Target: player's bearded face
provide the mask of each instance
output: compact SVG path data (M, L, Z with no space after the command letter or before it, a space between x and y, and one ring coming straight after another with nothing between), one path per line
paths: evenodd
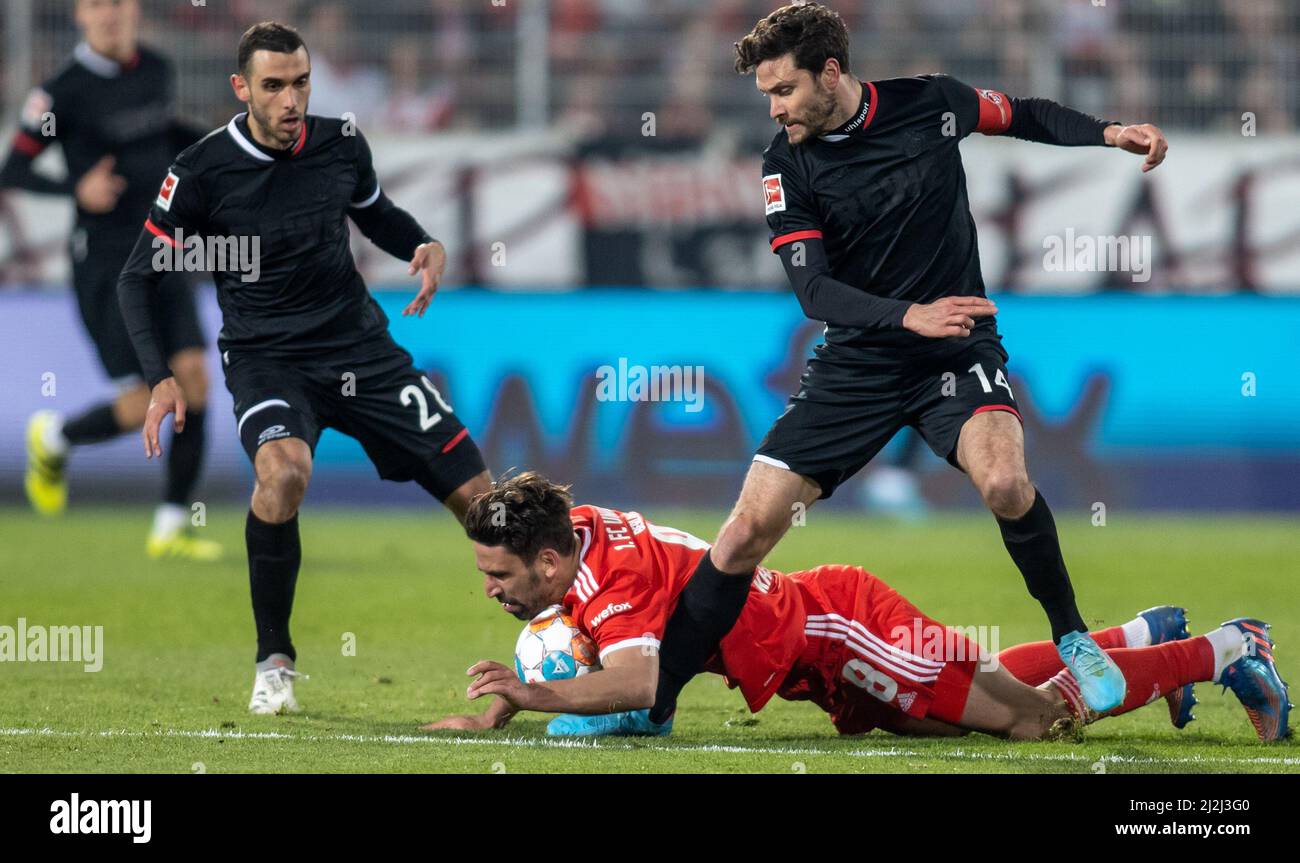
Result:
M256 51L249 64L249 72L245 80L249 120L257 125L260 138L274 141L284 147L289 147L298 141L305 123L310 92L310 62L306 50L301 47L291 54L267 51Z
M833 128L832 119L836 106L835 93L817 88L814 104L809 109L807 126L810 134L824 134Z
M500 603L504 611L521 620L530 620L558 600L551 594L567 590L567 585L561 586L556 577L559 573L556 566L558 555L545 549L530 563L525 563L521 557L508 551L504 546L490 546L475 542L476 564L485 577L484 588L486 595Z
M794 96L807 95L802 105L795 105L792 109L797 114L787 119L787 133L790 143L797 144L811 136L823 134L832 130L831 119L835 111L836 103L834 91L828 91L820 85L819 79L810 76L806 88L803 84L795 92ZM790 127L790 123L797 124Z
M530 620L551 604L545 601L542 595L543 578L536 563L532 566L527 568L524 572L509 579L503 587L503 592L496 597L506 611L521 620Z
M823 85L820 77L796 67L791 55L760 63L757 71L757 83L772 101L771 114L776 121L785 127L790 144L798 144L810 137L828 132L833 128L832 119L836 109L835 91Z

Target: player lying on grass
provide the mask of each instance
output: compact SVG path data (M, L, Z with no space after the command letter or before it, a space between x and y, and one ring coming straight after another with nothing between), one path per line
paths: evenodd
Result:
M831 565L788 574L760 568L741 616L708 666L741 690L752 712L761 709L774 694L789 700L811 700L827 712L840 733L858 733L881 727L898 733L953 734L974 730L1021 740L1049 737L1100 718L1083 704L1077 683L1049 640L1002 650L994 663L974 642L928 617L882 581L859 567ZM597 644L602 670L571 679L524 685L511 667L485 659L470 668L469 698L500 696L481 715L448 717L425 728L501 728L520 710L591 716L612 713L603 733L668 733L672 723L650 724L646 710L655 702L660 640L668 617L707 544L685 532L649 523L638 513L574 505L567 489L533 472L500 482L471 503L464 522L485 579L485 592L509 613L526 621L556 603L568 607L579 628ZM1192 682L1214 681L1234 690L1263 741L1289 734L1287 690L1275 667L1267 623L1240 617L1199 638L1187 638L1182 609L1166 608L1145 612L1125 625L1091 633L1130 682L1122 705L1102 715L1118 715L1172 694L1171 714L1178 726L1190 719ZM574 719L566 727L588 730L593 724ZM566 733L564 718L552 724L552 733ZM942 656L927 648L942 639Z

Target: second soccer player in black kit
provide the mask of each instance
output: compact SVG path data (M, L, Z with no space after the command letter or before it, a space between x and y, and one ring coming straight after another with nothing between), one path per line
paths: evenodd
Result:
M74 450L107 442L142 425L150 396L117 303L116 282L136 240L139 216L154 198L159 174L183 148L198 140L203 131L177 119L172 103L175 87L172 61L138 42L139 3L135 0L76 0L71 9L83 38L61 69L30 94L11 151L0 167L0 189L13 187L44 195L72 195L77 207L70 243L72 285L81 319L116 395L69 416L43 409L32 416L27 431L28 466L24 486L32 507L47 517L64 513L68 496L68 464ZM149 557L212 561L221 558L221 547L190 528L191 507L204 460L206 399L208 388L204 338L193 291L182 273L171 273L157 318L160 343L191 406L185 434L174 437L168 456L165 489L146 542ZM69 177L55 181L37 172L33 162L52 145L59 145Z
M155 296L169 247L221 243L239 262L213 273L224 320L218 343L243 445L254 465L256 481L246 527L251 592L258 644L251 710L257 714L297 710L293 689L296 653L290 639L289 620L301 556L297 513L311 475L313 450L323 428L332 427L359 440L383 479L418 482L461 519L473 497L490 489L491 480L479 450L440 393L387 332L387 319L358 274L349 247L349 217L372 242L421 273L422 289L403 314L424 314L445 267L445 251L382 192L365 138L345 121L307 115L311 58L294 29L268 21L250 28L241 38L232 88L249 109L180 154L165 179L118 286L123 314L153 394L143 432L147 455L157 455L161 420L172 411L179 431L186 407L154 336Z
M1105 122L1044 99L1019 99L938 74L864 82L849 73L848 32L837 13L813 3L777 9L736 45L738 73L752 73L781 129L763 156L762 185L770 238L807 317L827 323L825 343L817 348L788 407L760 444L737 504L684 593L663 638L660 692L648 720L661 723L671 716L678 693L730 628L744 602L752 572L791 525L792 510L826 497L869 462L901 427L913 426L937 455L968 474L996 519L1008 551L1049 620L1053 639L1092 709L1102 712L1121 703L1126 683L1118 669L1090 638L1075 601L1051 511L1028 477L1020 415L1007 375L1007 357L995 324L996 306L986 298L958 142L975 131L1063 146L1112 146L1145 156L1144 172L1160 165L1168 145L1157 127Z

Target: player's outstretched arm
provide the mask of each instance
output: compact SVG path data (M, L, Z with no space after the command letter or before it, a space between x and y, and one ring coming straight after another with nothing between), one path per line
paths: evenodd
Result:
M926 76L939 88L957 120L956 130L963 136L976 131L986 135L1002 135L1058 146L1115 146L1147 157L1142 167L1143 172L1150 171L1163 161L1169 145L1163 133L1157 126L1149 124L1126 126L1119 122L1104 120L1044 98L1016 98L993 89L973 87L947 75Z
M995 126L990 131L995 134L1003 134L1032 141L1062 146L1112 146L1147 157L1141 168L1143 172L1151 171L1164 160L1169 145L1162 130L1151 124L1124 125L1113 121L1103 121L1084 113L1047 99L1035 98L1019 99L1013 97L1010 101L1011 118L1005 128L999 131Z
M467 693L470 701L485 695L498 695L515 709L549 713L568 713L597 715L650 708L654 703L658 677L658 652L652 648L628 648L608 653L603 659L601 670L571 679L524 684L513 669L493 661L482 661L471 667L467 673L478 678L470 684Z

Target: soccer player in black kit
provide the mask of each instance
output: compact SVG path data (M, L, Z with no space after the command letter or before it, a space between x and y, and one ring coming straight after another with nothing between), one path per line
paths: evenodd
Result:
M138 0L76 0L73 13L83 37L67 63L29 96L11 151L0 171L0 187L18 188L40 194L69 195L76 199L76 218L70 242L74 291L82 319L106 372L117 389L116 397L67 418L51 410L33 415L27 429L28 466L24 484L29 501L38 512L51 516L63 513L67 499L66 468L70 449L102 442L142 426L150 394L121 316L116 293L117 279L136 241L139 217L155 198L158 177L178 152L203 134L176 120L172 103L174 70L166 57L137 44ZM210 560L220 557L220 545L197 536L190 527L191 496L201 473L204 451L204 408L208 387L204 343L192 290L179 273L168 276L167 300L158 315L162 347L191 406L185 432L175 436L169 453L163 503L159 504L145 548L150 556ZM60 144L69 179L53 180L33 171L33 162L50 144Z
M163 245L222 237L259 252L260 274L253 280L244 264L214 273L223 320L219 346L241 440L257 475L245 531L257 638L256 671L250 710L260 714L297 710L293 692L295 653L288 624L301 556L297 512L311 475L313 450L322 429L330 427L359 440L383 479L418 482L461 519L473 497L490 489L491 481L477 446L432 383L388 334L386 317L358 274L349 247L349 217L376 246L410 263L410 273L421 273L422 288L403 313L424 315L445 267L445 249L382 192L365 138L345 120L307 115L311 58L295 29L266 21L247 30L240 40L232 88L249 109L180 154L168 173L118 285L122 310L153 394L143 431L146 455L159 455L158 433L163 418L174 411L177 428L186 423L186 405L152 332L159 272L152 261Z
M679 691L715 649L741 610L753 571L791 525L792 509L826 497L869 462L900 428L912 425L936 453L967 474L996 518L1008 551L1049 618L1053 640L1091 708L1101 713L1121 703L1126 685L1120 671L1089 636L1075 601L1051 512L1027 476L1020 419L990 301L986 299L958 144L967 134L1007 135L1060 146L1113 146L1146 156L1143 172L1160 165L1168 145L1157 127L1104 122L1044 99L1019 99L940 75L861 82L849 72L848 31L836 12L812 3L782 7L765 18L737 45L736 71L756 74L757 88L769 98L770 114L782 127L764 154L762 180L770 239L807 317L827 323L825 342L808 362L798 391L760 445L736 506L687 586L664 634L658 697L646 720L661 724L671 717Z

